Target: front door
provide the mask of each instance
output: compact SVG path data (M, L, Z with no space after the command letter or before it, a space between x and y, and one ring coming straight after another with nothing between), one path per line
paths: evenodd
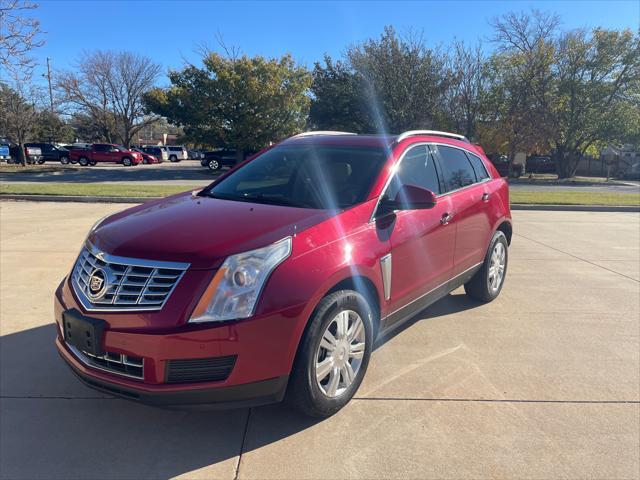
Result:
M422 299L449 280L452 272L456 230L455 225L447 220L452 210L450 198L444 197L431 209L398 211L393 218L389 219L390 258L383 259L382 269L391 267L387 280L390 284L387 311L391 314L385 327L406 317L403 312L411 313L412 303L417 309ZM416 145L409 148L399 162L399 166L384 195L393 199L402 185L409 184L432 190L436 195L440 193L440 184L434 160L426 144ZM398 315L392 314L399 311Z

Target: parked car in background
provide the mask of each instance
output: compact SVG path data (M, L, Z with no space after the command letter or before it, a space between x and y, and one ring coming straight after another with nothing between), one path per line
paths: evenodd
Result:
M30 164L43 163L43 157L41 149L38 147L24 145L24 151L26 163ZM10 158L8 163L20 163L20 149L19 145L15 144L9 144L9 154Z
M38 142L34 143L28 143L24 146L31 147L36 147L41 149L42 155L41 163L48 161L52 161L59 162L62 164L68 164L69 162L70 152L66 148L58 146L54 144L50 143L41 143Z
M526 173L556 173L557 171L556 164L550 156L540 155L533 155L526 159Z
M10 155L10 143L7 141L1 138L0 143L0 161L2 161L9 162L11 158Z
M137 152L129 150L119 145L111 144L92 144L90 148L84 149L78 149L70 151L70 159L77 161L81 166L94 165L103 162L120 163L126 166L136 165L142 162L142 155Z
M173 162L177 162L188 159L188 152L186 148L182 146L166 146L169 161Z
M88 143L76 143L72 144L62 145L62 147L70 152L74 150L85 149L90 149L92 144ZM73 158L70 154L69 158L69 162L73 164L77 164L77 159Z
M237 161L237 153L235 149L227 149L221 148L210 151L204 152L203 157L201 160L201 165L208 168L213 171L218 170L224 167L232 167L236 165ZM245 152L245 160L250 158L257 153L253 151Z
M140 149L145 153L152 155L160 160L160 162L167 161L168 159L168 155L167 151L165 147L155 146L144 146Z
M507 155L494 153L487 156L492 163L495 167L499 174L503 177L507 177L510 175L514 178L518 178L524 174L524 165L515 161L510 162Z
M188 155L189 159L196 160L202 160L204 156L204 153L199 150L193 149L189 150L188 151Z
M197 193L187 192L133 207L100 220L91 230L73 268L55 291L56 348L72 370L89 386L114 395L158 405L199 404L249 406L286 400L309 416L325 417L334 414L353 397L364 378L375 342L463 284L468 297L487 303L497 298L505 281L512 230L507 184L478 148L459 135L432 131L410 131L398 136L315 133L299 134L261 153Z
M131 149L132 151L140 153L142 156L142 163L145 164L154 164L161 163L160 159L154 155L150 154L139 148L133 147Z

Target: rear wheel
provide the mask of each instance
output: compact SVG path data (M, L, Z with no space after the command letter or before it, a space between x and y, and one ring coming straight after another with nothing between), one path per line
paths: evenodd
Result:
M178 159L176 155L171 155L169 158L170 161L175 163L176 161L177 163Z
M480 270L473 276L471 280L464 285L466 294L475 299L485 302L489 302L495 299L499 294L502 288L507 271L508 259L508 243L505 234L501 231L496 231L493 236L486 254L484 262Z
M69 158L65 156L64 156L60 158L60 163L64 165L70 164L69 163Z
M208 162L208 168L211 170L218 170L220 167L218 160L213 159Z
M78 163L82 166L86 166L90 163L89 162L88 158L83 156L78 159Z
M316 417L326 417L334 414L349 402L359 387L366 372L373 344L373 318L372 309L362 295L352 290L341 290L325 297L317 307L301 341L290 379L287 400L294 408L305 414Z

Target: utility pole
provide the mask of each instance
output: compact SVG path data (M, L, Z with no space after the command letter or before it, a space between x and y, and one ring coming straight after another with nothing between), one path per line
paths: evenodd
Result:
M50 59L51 58L47 57L47 76L49 89L50 101L50 106L52 115L54 115L54 108L52 90L51 78Z

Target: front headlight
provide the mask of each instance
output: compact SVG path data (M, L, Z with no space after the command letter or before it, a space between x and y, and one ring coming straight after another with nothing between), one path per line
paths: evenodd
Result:
M247 318L252 315L259 296L268 278L274 269L290 255L292 247L292 238L288 237L269 246L228 257L218 271L207 289L202 296L189 321L193 323L219 321Z

